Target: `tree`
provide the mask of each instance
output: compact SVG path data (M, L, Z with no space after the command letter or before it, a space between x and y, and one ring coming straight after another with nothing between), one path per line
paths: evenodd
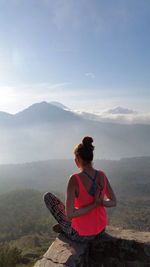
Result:
M15 247L11 247L6 243L0 243L0 266L3 267L15 267L17 263L19 263L21 260L21 250L19 250L19 249Z

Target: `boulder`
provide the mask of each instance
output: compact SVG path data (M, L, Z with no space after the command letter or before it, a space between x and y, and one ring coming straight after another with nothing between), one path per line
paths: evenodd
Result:
M81 243L69 240L64 235L60 234L52 244L47 251L43 256L41 260L37 261L34 267L60 267L64 266L75 267L150 267L150 243L146 242L141 242L133 240L122 239L118 237L115 237L109 234L105 233L101 239L95 241L91 241L87 243Z

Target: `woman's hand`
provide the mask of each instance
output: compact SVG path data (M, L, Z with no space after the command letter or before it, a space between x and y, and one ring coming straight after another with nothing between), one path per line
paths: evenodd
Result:
M102 189L98 184L95 191L95 195L94 195L96 206L103 206L103 200L102 193Z

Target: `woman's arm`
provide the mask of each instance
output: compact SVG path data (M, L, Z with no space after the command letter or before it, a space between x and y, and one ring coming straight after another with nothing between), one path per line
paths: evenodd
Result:
M72 176L69 180L68 185L67 183L66 200L65 209L67 218L70 220L73 218L81 216L89 212L96 207L97 207L98 203L97 205L96 201L95 201L89 205L79 208L74 208L74 200L76 196L75 195L76 188L77 184L76 181L75 176Z
M106 192L107 200L104 200L102 197L101 193L101 189L98 185L97 188L95 196L95 199L96 203L105 207L115 207L117 204L116 197L107 178L106 179Z
M107 185L106 183L106 192L107 200L103 200L103 205L106 207L115 207L117 204L117 202L115 194L113 191L113 190L106 176Z

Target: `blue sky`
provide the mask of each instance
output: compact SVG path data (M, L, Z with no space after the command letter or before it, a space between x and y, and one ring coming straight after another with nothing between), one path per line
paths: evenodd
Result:
M0 110L6 111L14 113L33 103L43 101L58 101L74 109L79 110L93 112L99 112L119 106L134 110L140 113L146 114L150 113L150 26L150 0L115 0L117 1L109 0L37 0L0 0Z

